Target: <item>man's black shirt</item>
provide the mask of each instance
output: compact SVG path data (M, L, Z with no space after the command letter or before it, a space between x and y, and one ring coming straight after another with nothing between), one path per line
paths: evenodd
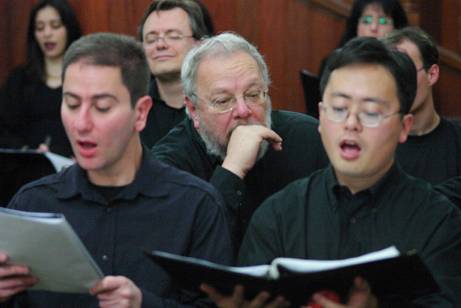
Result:
M143 144L150 148L159 140L163 137L175 126L185 118L185 107L179 109L168 106L160 97L157 85L153 77L150 84L149 93L153 101L153 105L148 115L146 126L140 135Z
M273 130L283 138L282 151L276 151L269 147L268 151L255 165L243 180L236 175L221 167L222 160L215 156L208 153L205 145L191 121L187 119L177 126L164 138L152 148L153 154L160 160L189 172L213 184L223 196L226 204L231 213L231 217L235 218L233 228L236 241L236 247L238 247L250 218L255 209L269 196L278 191L292 181L309 175L314 171L325 166L328 161L318 131L318 121L310 116L298 113L286 111L273 111L271 115Z
M268 263L277 257L285 257L326 260L349 258L395 245L401 252L417 251L447 293L454 298L456 303L461 303L461 224L461 212L442 195L434 191L427 182L408 176L395 164L388 173L374 186L364 191L352 195L347 188L339 186L331 167L318 171L309 177L295 182L265 201L254 214L242 244L239 256L239 265L252 265ZM443 297L438 295L437 300L443 302Z
M227 224L224 217L222 201L219 195L208 183L153 159L145 149L142 162L133 182L121 190L109 201L90 183L84 170L75 165L60 173L52 175L26 185L13 198L8 207L19 210L63 213L105 275L120 275L128 277L141 289L143 296L143 307L172 307L203 304L203 300L197 295L180 291L164 271L153 263L144 255L143 251L161 250L177 254L207 259L219 263L230 264L232 260L232 250ZM29 291L17 299L18 307L97 307L97 300L94 296L33 291Z

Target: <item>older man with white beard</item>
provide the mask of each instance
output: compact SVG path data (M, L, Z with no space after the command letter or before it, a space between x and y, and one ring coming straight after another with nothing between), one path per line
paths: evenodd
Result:
M161 160L193 174L210 182L222 193L233 222L232 228L237 249L248 222L253 212L265 198L279 190L294 180L308 175L327 164L327 159L317 129L318 121L303 114L285 111L272 111L270 98L268 92L270 81L267 67L261 55L254 46L238 35L230 33L224 33L205 40L198 46L192 49L185 58L180 72L186 98L185 99L189 117L152 148L153 154Z

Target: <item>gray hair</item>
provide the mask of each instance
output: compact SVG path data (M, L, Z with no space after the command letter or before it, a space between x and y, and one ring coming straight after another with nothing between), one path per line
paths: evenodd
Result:
M262 55L258 52L257 48L242 37L234 33L226 32L215 36L203 39L199 45L191 49L184 58L181 71L181 79L183 86L185 96L189 97L193 104L196 105L196 86L197 70L201 62L204 58L222 55L229 55L238 52L244 52L251 56L256 61L263 79L264 85L267 90L270 84L270 79L268 69Z

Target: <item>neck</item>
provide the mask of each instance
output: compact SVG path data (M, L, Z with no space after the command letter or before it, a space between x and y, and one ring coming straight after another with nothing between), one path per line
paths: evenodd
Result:
M133 137L129 144L128 144L121 160L109 168L104 170L91 170L87 171L90 182L99 186L124 186L128 185L134 181L136 174L140 167L142 159L142 147L139 136Z
M435 110L433 100L431 95L429 100L423 104L418 110L414 110L413 113L414 118L414 122L411 128L410 135L420 136L428 134L436 128L440 122L440 117Z
M46 84L50 87L55 88L61 86L62 83L61 78L63 60L62 56L58 58L49 59L51 58L45 58L45 76Z
M394 162L393 158L384 169L383 167L382 170L377 172L371 172L370 175L365 175L351 176L338 173L335 169L335 172L338 182L340 185L348 187L352 194L355 194L362 191L367 189L375 185L378 181L382 179L392 166Z
M165 101L167 105L173 108L179 109L184 107L184 94L182 85L180 79L170 80L163 80L156 78L157 85L159 92L161 98Z

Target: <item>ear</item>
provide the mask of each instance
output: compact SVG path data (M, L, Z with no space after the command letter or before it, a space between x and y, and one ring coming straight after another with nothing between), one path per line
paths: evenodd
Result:
M438 81L440 74L440 69L439 65L435 64L433 64L429 69L427 75L428 73L428 75L430 86L432 86Z
M145 128L147 120L148 114L153 104L153 102L150 96L146 95L138 99L135 106L135 117L136 115L135 124L135 130L138 132L142 131Z
M197 112L197 109L193 102L190 99L190 98L186 96L185 99L185 104L188 111L190 117L193 122L195 128L198 129L200 125L199 116Z
M320 119L323 115L322 101L318 103L319 116L319 120L318 131L321 135L321 130Z
M402 120L402 129L400 133L399 139L399 143L403 143L406 141L409 134L414 121L414 118L412 114L405 114Z

